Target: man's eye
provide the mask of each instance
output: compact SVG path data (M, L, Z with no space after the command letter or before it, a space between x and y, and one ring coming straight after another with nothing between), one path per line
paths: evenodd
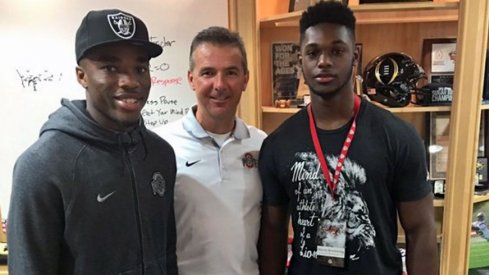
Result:
M139 72L137 73L145 73L149 71L149 68L146 66L140 66L142 67L138 67L137 71Z
M202 71L200 75L205 77L209 77L214 75L213 72L209 71Z
M339 56L337 55L342 55L345 51L342 49L333 49L332 53L334 53L332 54Z
M317 56L317 51L313 50L309 50L311 51L306 51L306 55L310 57L314 57Z
M118 69L114 66L112 65L106 65L101 68L109 72L114 72Z

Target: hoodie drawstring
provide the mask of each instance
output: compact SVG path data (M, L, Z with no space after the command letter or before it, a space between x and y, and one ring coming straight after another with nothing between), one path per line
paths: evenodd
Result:
M140 135L144 150L144 155L143 160L146 160L148 154L148 150L146 141L144 136L142 132L140 131L139 130L139 135Z

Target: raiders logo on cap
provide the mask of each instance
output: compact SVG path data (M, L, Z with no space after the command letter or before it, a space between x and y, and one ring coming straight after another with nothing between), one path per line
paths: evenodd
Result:
M124 39L130 39L134 35L136 28L135 20L132 16L124 14L125 13L118 13L116 14L108 14L107 17L110 26L116 35Z

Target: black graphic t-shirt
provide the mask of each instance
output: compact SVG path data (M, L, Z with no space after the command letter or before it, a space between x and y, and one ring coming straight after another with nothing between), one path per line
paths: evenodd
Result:
M402 271L401 257L396 246L397 232L397 216L396 203L404 201L418 200L432 191L426 180L427 171L424 147L418 135L413 127L392 114L363 100L357 119L357 129L338 182L333 199L322 172L309 131L307 113L305 109L300 111L285 122L264 141L259 162L264 191L263 204L272 206L289 205L291 213L294 232L293 253L288 275L317 274L367 274L399 275ZM317 240L327 243L335 243L336 234L317 234L318 223L326 221L329 225L340 224L346 220L346 268L337 268L320 265L316 260ZM318 129L318 135L330 173L334 173L341 148L351 125L351 122L339 129L330 131Z

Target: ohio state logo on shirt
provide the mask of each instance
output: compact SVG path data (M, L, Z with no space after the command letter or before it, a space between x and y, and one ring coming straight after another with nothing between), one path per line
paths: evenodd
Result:
M151 184L153 191L153 195L158 195L161 197L163 197L165 193L166 187L166 181L163 176L160 172L155 172L152 177L152 181Z
M243 167L249 168L249 169L258 167L258 160L256 156L257 154L257 152L248 152L244 154L242 158Z

